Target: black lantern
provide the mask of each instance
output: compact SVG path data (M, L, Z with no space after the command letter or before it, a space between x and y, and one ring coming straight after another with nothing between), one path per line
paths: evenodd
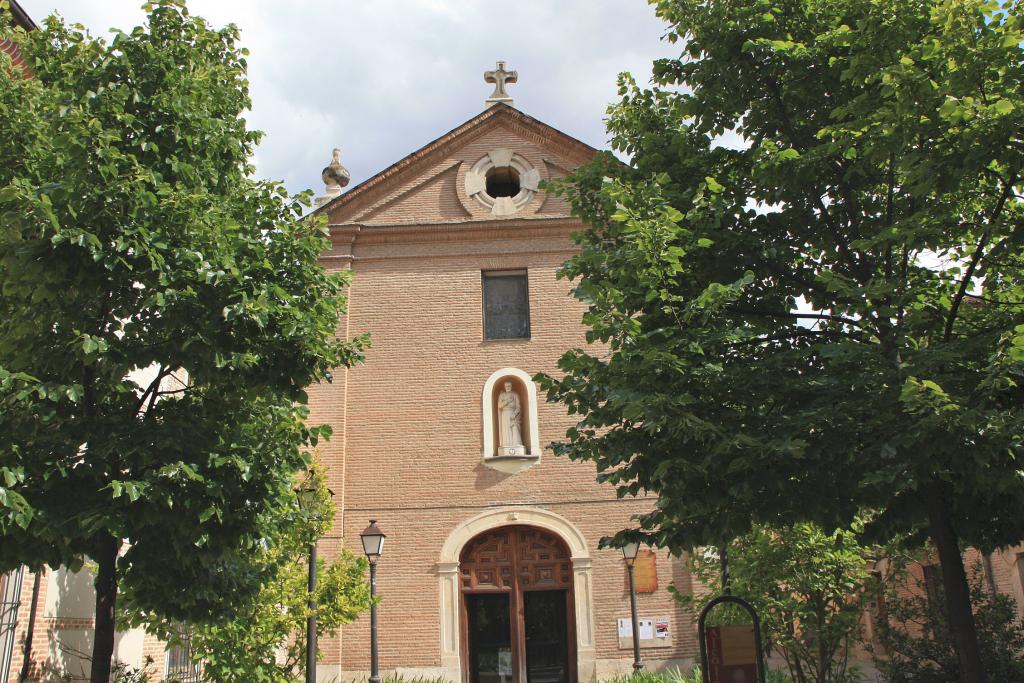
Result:
M360 533L360 536L364 552L371 564L375 564L382 553L386 536L377 525L375 520L370 520L369 526Z

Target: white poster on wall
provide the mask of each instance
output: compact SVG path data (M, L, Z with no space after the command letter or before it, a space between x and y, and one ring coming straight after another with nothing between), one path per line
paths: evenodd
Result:
M638 621L639 637L641 641L653 639L654 637L654 623L652 619L639 619Z

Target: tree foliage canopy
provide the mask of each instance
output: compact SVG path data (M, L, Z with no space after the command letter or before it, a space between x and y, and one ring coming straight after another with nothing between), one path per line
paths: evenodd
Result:
M677 549L724 543L759 523L774 527L810 520L830 529L849 525L862 508L876 510L871 530L880 536L928 534L940 554L963 682L985 681L960 551L960 540L988 549L1024 538L1022 370L1024 366L1024 228L1020 173L1024 159L1024 68L1020 3L969 0L657 0L657 13L671 24L668 39L685 43L682 57L655 63L655 87L643 88L624 74L620 102L609 109L612 145L631 159L627 168L604 156L576 173L567 191L576 213L590 226L576 237L582 249L562 270L588 308L589 339L607 344L607 356L580 349L561 358L562 378L540 378L552 398L582 417L555 452L595 462L600 476L624 494L658 493L657 509L640 520L652 543Z
M249 161L260 135L248 129L243 115L249 104L245 56L234 25L216 31L175 0L147 4L147 24L102 41L53 17L33 33L3 29L21 48L28 74L0 63L0 399L0 570L17 565L79 565L86 555L102 563L110 543L128 542L117 564L117 581L145 607L167 617L203 619L242 603L261 583L260 569L245 557L272 537L277 519L295 507L292 475L308 461L303 448L329 432L326 428L305 426L305 386L331 377L331 368L357 363L366 340L335 339L337 319L344 309L345 275L326 273L316 260L328 243L325 228L301 218L308 196L290 197L279 183L254 180Z
M251 561L258 565L277 569L265 575L260 590L250 599L235 607L236 617L224 623L186 624L133 608L136 596L129 594L125 611L130 621L146 628L168 642L186 647L195 665L202 668L202 680L212 683L294 683L301 680L306 651L306 623L309 616L308 563L310 546L330 530L335 514L322 468L317 466L303 485L312 484L317 489L312 501L283 519L266 546L257 550ZM369 585L365 575L368 564L365 558L355 557L346 549L333 561L318 560L317 587L312 597L316 603L317 636L336 635L339 627L352 621L370 605Z
M948 621L944 613L944 596L941 590L928 590L926 582L907 572L900 572L886 586L882 598L886 619L878 622L878 643L870 648L876 666L885 681L896 683L943 683L958 680L960 672L956 653L950 645ZM976 566L969 579L982 655L991 679L995 681L1024 681L1024 659L1019 655L1024 649L1024 625L1013 597L1005 594L993 594L985 584L983 567Z
M883 533L923 530L928 500L938 498L963 539L987 548L1020 540L1024 515L1021 379L1024 357L1021 167L1024 156L1024 91L1019 4L964 0L725 0L721 2L666 0L654 3L684 54L655 64L655 87L642 88L626 73L609 119L613 147L631 158L627 167L606 156L579 170L565 191L588 228L576 236L582 250L561 271L588 307L589 340L605 344L607 351L575 350L561 358L562 378L541 378L551 400L563 401L581 419L555 450L572 458L591 460L622 495L656 492L657 509L640 520L657 545L682 548L721 543L761 523L778 526L809 519L829 528L848 525L864 506L881 511L873 528Z
M851 649L860 641L861 620L869 603L877 598L880 587L872 571L872 559L881 555L881 549L862 545L856 533L862 529L859 523L851 530L827 534L813 524L802 523L779 529L757 526L749 533L734 540L728 547L729 584L734 593L749 600L758 613L765 643L781 656L793 680L798 682L835 683L860 680L856 670L850 666ZM689 564L694 577L711 590L699 596L688 595L673 589L678 599L698 611L721 591L721 566L717 548L710 547L689 555ZM734 616L725 612L726 604L709 613L709 620L725 615L741 623L749 623L749 615L740 609Z

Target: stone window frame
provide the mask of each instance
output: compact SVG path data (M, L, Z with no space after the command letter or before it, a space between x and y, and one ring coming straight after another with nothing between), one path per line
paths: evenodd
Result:
M486 466L508 473L517 472L537 464L541 457L536 386L529 374L519 368L505 367L493 372L484 383L481 399L481 408L483 432L483 441L482 460ZM496 456L495 430L493 397L495 386L507 378L514 378L520 381L526 388L527 407L523 414L529 422L527 452L526 456Z
M465 194L487 209L496 217L506 217L514 215L528 205L539 190L540 173L527 159L507 148L500 148L489 152L478 160L465 174L464 186ZM510 167L516 171L519 177L520 191L513 197L491 197L486 190L486 174L493 168Z

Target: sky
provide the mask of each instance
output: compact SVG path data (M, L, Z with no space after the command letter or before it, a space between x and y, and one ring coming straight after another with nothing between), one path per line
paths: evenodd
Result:
M319 175L338 146L354 186L482 111L493 86L484 83L483 74L501 60L518 72L519 82L508 87L518 109L597 148L608 147L603 119L608 104L617 99L617 73L628 70L642 83L648 82L654 58L678 55L678 48L660 40L667 27L644 0L517 0L513 2L470 0L190 0L188 9L219 27L232 22L241 28L241 44L250 50L249 75L253 105L247 121L266 134L254 158L258 177L282 180L292 193L309 188L322 195L324 187ZM112 26L127 30L143 22L142 0L20 0L21 5L37 23L56 10L68 21L81 23L95 36L106 36Z

